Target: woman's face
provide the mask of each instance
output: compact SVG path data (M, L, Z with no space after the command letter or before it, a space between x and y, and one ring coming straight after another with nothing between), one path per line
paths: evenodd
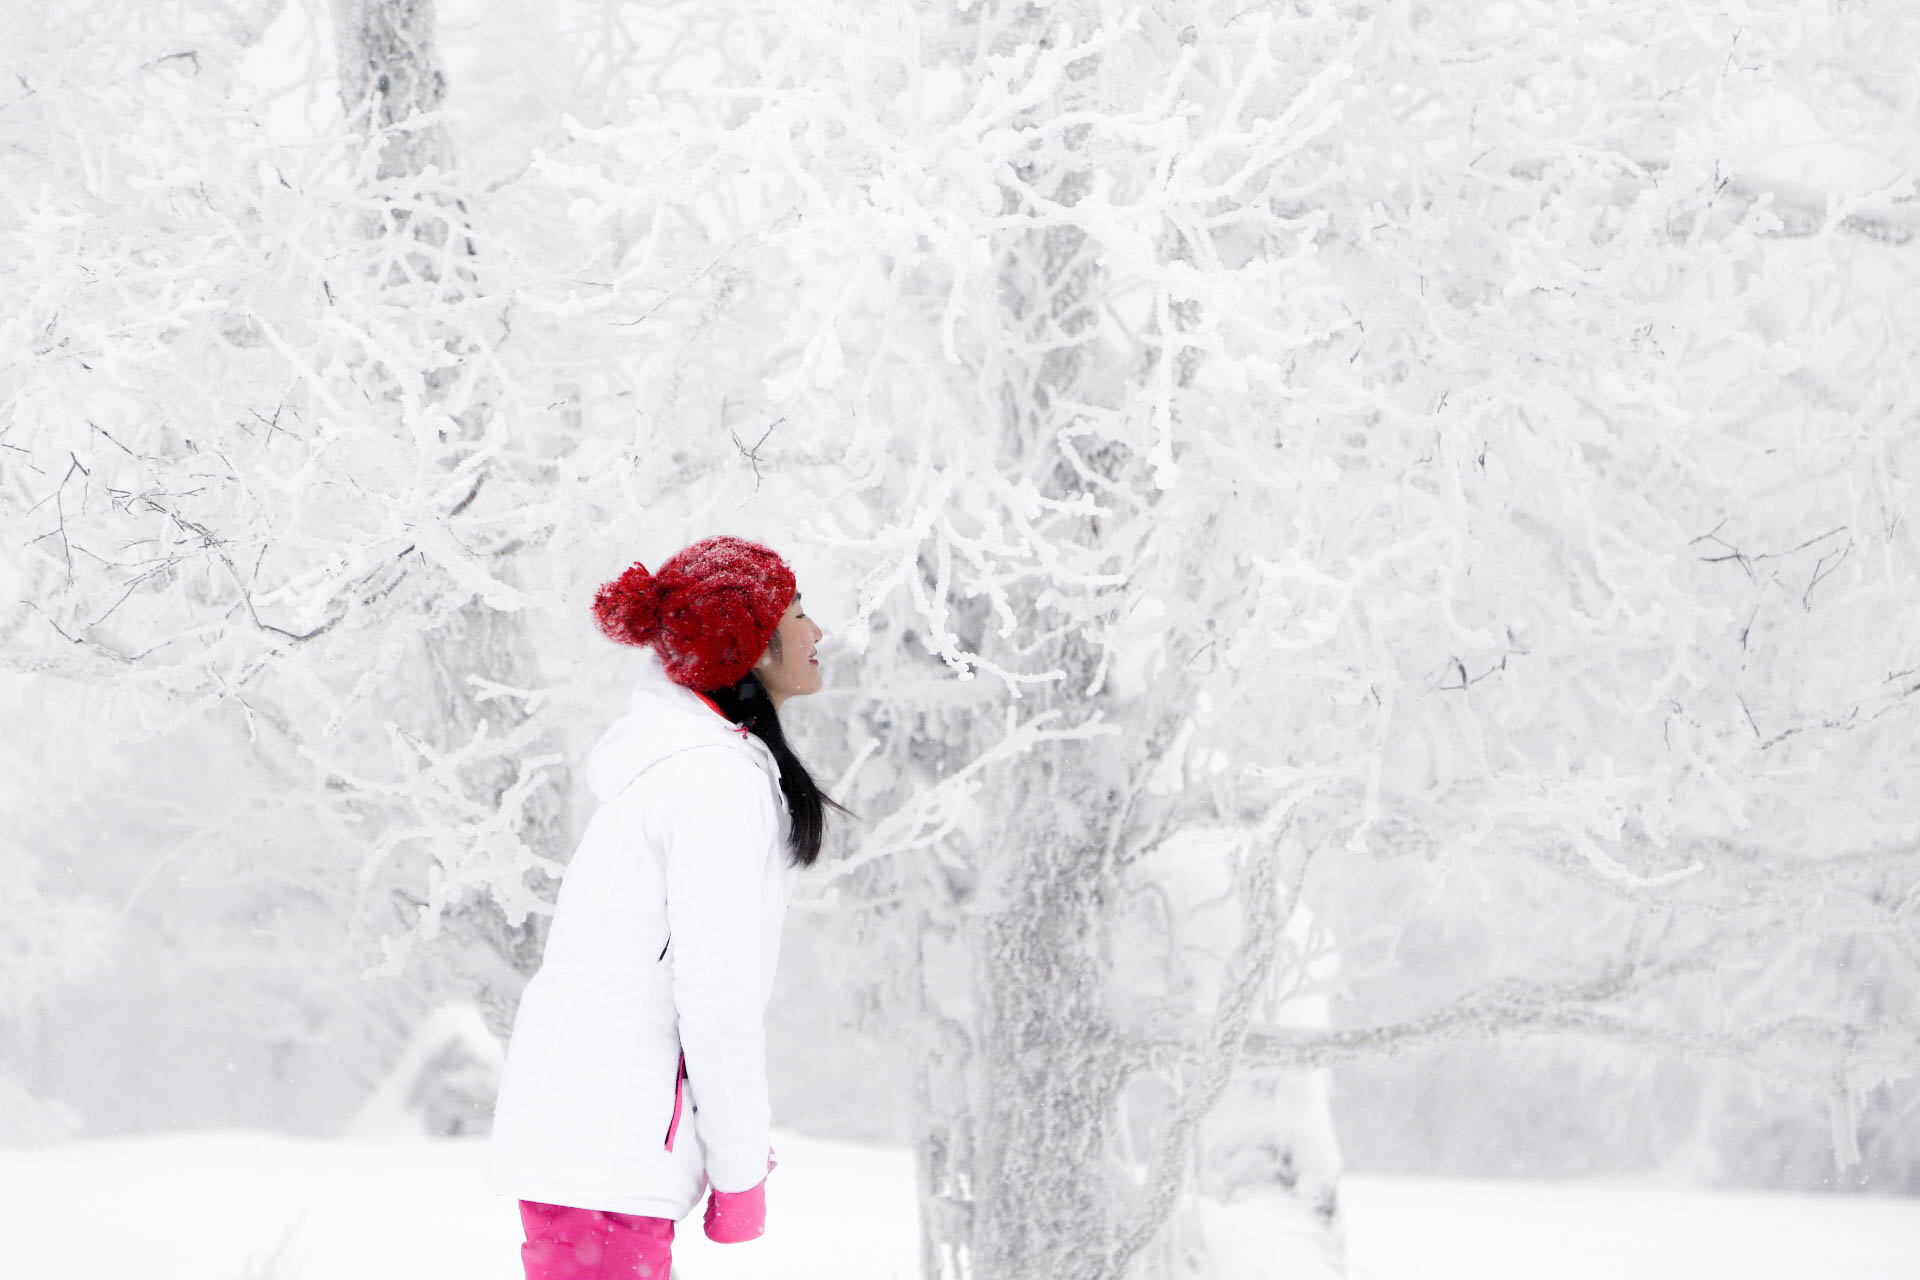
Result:
M797 592L779 623L766 651L755 665L754 670L774 701L776 709L789 697L819 692L824 682L815 650L824 632L805 613L801 595Z

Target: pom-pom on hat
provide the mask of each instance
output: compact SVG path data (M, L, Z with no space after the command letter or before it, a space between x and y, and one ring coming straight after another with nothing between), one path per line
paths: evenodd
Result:
M671 680L698 692L729 686L745 675L765 650L796 591L795 575L776 553L765 546L739 538L722 536L699 541L674 554L652 574L638 561L596 593L593 611L601 631L618 643L655 647Z

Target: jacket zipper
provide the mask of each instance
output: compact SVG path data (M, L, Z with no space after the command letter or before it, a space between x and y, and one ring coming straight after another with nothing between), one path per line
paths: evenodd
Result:
M673 1112L665 1136L665 1149L670 1153L673 1149L674 1143L681 1118L686 1074L684 1050L680 1055L676 1075Z

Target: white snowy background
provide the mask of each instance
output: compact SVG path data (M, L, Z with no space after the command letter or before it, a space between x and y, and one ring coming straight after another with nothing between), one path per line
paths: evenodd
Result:
M632 669L585 621L598 582L715 531L763 539L790 558L825 639L826 691L788 706L788 731L828 791L855 809L799 888L769 1026L780 1157L766 1239L720 1251L683 1227L685 1272L716 1276L1920 1277L1920 74L1920 10L1894 0L1630 2L783 0L53 0L8 11L0 41L0 1084L0 1276L264 1280L518 1274L516 1215L477 1184L494 1068L585 800L571 779Z

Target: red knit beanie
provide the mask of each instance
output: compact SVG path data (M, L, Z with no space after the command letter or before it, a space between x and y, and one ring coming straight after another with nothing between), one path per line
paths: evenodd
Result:
M655 646L672 681L700 692L730 686L746 674L763 653L797 590L794 574L775 552L760 544L726 535L697 542L672 555L654 574L638 561L595 594L594 613L601 631L620 644Z

